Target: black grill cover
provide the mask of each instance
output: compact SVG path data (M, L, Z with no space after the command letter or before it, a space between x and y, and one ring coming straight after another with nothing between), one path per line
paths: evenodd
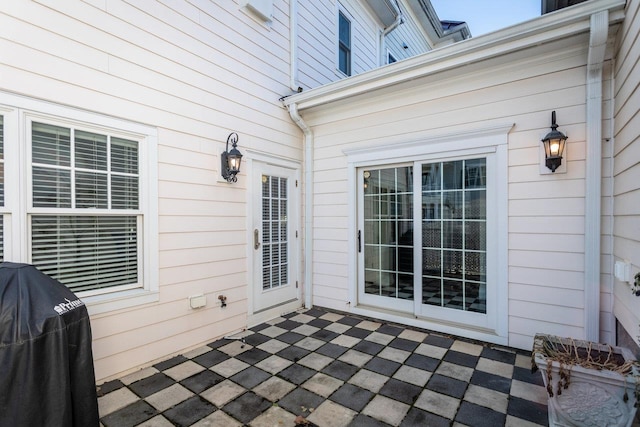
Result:
M98 427L99 420L91 344L92 340L89 316L85 306L68 288L30 265L5 262L0 264L0 427Z

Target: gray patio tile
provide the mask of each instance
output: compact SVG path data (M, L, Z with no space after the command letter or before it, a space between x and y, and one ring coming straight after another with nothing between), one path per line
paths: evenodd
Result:
M314 351L318 349L320 347L326 344L326 342L319 339L317 339L310 337L306 337L299 341L294 344L296 346L306 349L310 351Z
M222 427L220 426L229 427L242 427L242 424L233 418L222 411L218 410L204 418L199 421L190 427Z
M394 426L399 425L402 420L410 409L410 406L383 396L378 395L365 407L361 413Z
M295 362L283 358L276 355L273 355L268 358L261 361L254 366L272 374L276 374L287 367Z
M288 344L276 339L272 339L270 340L257 346L257 348L258 348L269 353L274 354L280 351L289 346L289 344Z
M238 398L226 404L222 409L224 411L243 423L247 424L259 416L269 408L272 407L271 402L256 394L250 391L245 393Z
M369 361L373 356L353 349L346 352L337 359L355 366L361 367Z
M119 379L123 384L127 385L131 384L140 380L151 376L159 372L156 368L152 367L148 367L132 373Z
M263 427L286 426L294 426L295 422L296 416L282 408L277 406L273 406L249 423L249 427Z
M378 329L378 328L383 325L381 323L368 320L364 320L356 325L358 328L367 330L372 331L374 331Z
M348 382L373 392L377 394L382 387L389 379L389 377L375 372L364 369L360 369L354 376L350 378Z
M452 424L450 420L435 414L430 413L414 407L413 406L405 417L399 427L410 427L425 426L432 427L448 427Z
M319 354L315 353L311 353L306 356L298 361L297 363L317 371L321 370L331 363L335 359Z
M413 330L409 329L405 329L398 337L401 338L422 343L424 340L428 335L427 333Z
M169 421L162 415L158 415L142 423L137 425L136 427L174 427L174 424Z
M264 329L260 331L260 333L269 337L274 338L287 332L287 330L276 326L271 326L269 327Z
M462 366L447 362L442 362L438 367L435 372L438 374L457 379L462 381L469 382L474 372L474 369L464 366Z
M460 400L434 391L433 390L423 390L414 404L414 406L424 410L441 416L450 420L454 418L460 404Z
M297 385L300 385L310 378L317 372L296 363L286 368L278 373L278 377L279 376L284 379Z
M257 394L272 402L276 402L297 387L296 385L277 377L272 377L252 389Z
M303 313L302 313L290 318L290 320L295 321L301 323L307 323L315 319L315 317L307 315Z
M187 352L183 354L186 358L191 359L192 359L203 354L208 352L212 349L208 346L201 346Z
M208 401L200 396L196 395L165 411L163 414L167 419L176 425L182 425L189 426L201 419L216 411L216 408Z
M327 320L331 322L335 322L342 318L344 316L343 315L336 313L328 312L319 317L322 319Z
M307 417L318 408L321 403L325 400L325 398L302 388L297 388L287 395L278 402L278 405L297 416Z
M168 369L164 370L163 373L174 379L176 381L180 381L186 378L196 374L204 370L204 367L190 360L188 360L180 364Z
M187 388L195 393L200 393L205 390L223 381L225 378L217 374L212 371L207 369L197 374L187 378L181 381L180 383Z
M132 427L144 422L157 415L157 410L143 400L139 400L108 415L100 420L105 427Z
M329 399L343 406L355 411L361 411L371 400L375 395L373 392L359 387L352 384L348 383L344 384L332 394Z
M393 377L397 379L423 388L428 381L432 374L431 372L419 369L411 366L403 365L396 372Z
M408 405L412 405L422 391L422 387L411 384L392 378L380 389L379 394L402 402Z
M333 323L333 324L326 327L324 329L340 334L341 334L350 329L351 327L348 325L343 324L339 323Z
M245 344L238 340L234 340L228 344L218 348L218 350L227 354L232 357L249 350L253 347L251 345Z
M396 348L386 347L381 352L376 355L379 357L399 363L403 363L411 354L411 352L402 350Z
M358 338L345 335L341 335L330 341L330 343L350 348L352 347L361 341L362 340Z
M252 366L230 377L230 380L248 389L252 388L271 377L272 375L258 368Z
M513 380L511 384L511 388L510 393L513 396L532 401L545 405L546 405L548 398L547 392L544 387L539 386L523 382L517 380Z
M473 403L465 401L462 401L454 420L476 427L492 427L505 425L506 420L506 414L494 411L492 409L477 405Z
M505 427L535 427L546 426L548 423L540 424L532 422L516 417L507 414L505 425ZM632 425L635 427L638 424L636 423Z
M135 402L140 398L128 388L124 387L98 398L99 417L103 417L129 405Z
M507 410L509 395L493 390L472 384L470 384L464 396L464 400L468 401L475 404L489 408L497 412L506 414Z
M467 342L466 341L456 340L449 349L463 353L469 354L474 356L478 356L482 353L483 347L480 345Z
M302 384L302 387L320 396L324 397L328 397L340 387L344 384L344 381L338 379L328 375L321 373L317 373L312 377Z
M319 426L328 427L345 427L349 425L357 413L354 411L329 400L326 400L307 417L307 420Z
M481 357L478 361L476 368L478 370L509 378L513 377L514 365L510 364L488 359Z
M159 411L162 412L193 396L195 394L179 384L175 384L167 388L161 390L145 398L146 401Z
M317 332L321 329L307 324L304 324L292 330L291 332L297 333L305 336L309 336L316 332Z
M219 408L237 397L246 391L246 389L229 380L225 380L203 392L199 395L211 402Z
M416 349L415 353L419 354L433 358L439 359L443 358L448 349L428 344L421 343Z
M377 331L373 332L366 337L365 340L373 342L379 344L383 345L387 345L396 338L392 335L385 334Z
M237 359L231 358L211 367L210 369L218 374L228 378L245 369L250 366L248 364Z

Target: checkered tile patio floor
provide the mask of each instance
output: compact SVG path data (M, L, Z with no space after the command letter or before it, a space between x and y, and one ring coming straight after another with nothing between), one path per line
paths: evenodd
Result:
M101 424L106 427L153 426L250 426L254 427L297 426L337 427L342 426L504 426L533 427L547 424L546 392L543 387L540 373L531 374L530 355L525 352L321 309L313 309L292 313L257 326L244 333L245 341L222 339L98 387Z

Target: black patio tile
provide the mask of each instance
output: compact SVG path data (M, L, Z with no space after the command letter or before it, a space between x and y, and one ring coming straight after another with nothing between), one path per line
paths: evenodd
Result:
M429 380L426 386L427 389L459 399L464 395L468 384L464 381L459 380L437 374L433 374Z
M403 332L404 329L394 326L384 324L376 330L376 332L389 335L396 336L396 337Z
M209 347L213 349L216 349L223 346L228 344L229 342L226 340L222 338L219 339L208 344L206 345Z
M138 400L138 401L129 405L106 416L101 419L102 424L106 427L133 427L149 419L158 414L158 411L150 405L145 400Z
M542 404L513 396L510 396L507 410L507 414L517 418L523 419L530 422L548 426L548 413L547 406Z
M484 347L482 351L480 357L482 357L493 360L509 364L514 364L516 359L516 353L507 351L488 347Z
M312 308L304 312L304 314L310 316L318 318L326 314L328 312L327 311L316 308Z
M354 317L348 316L344 316L344 317L338 320L337 323L344 324L350 326L354 326L362 322L362 319Z
M405 360L404 364L413 367L428 371L434 372L437 368L440 363L440 360L419 354L413 353Z
M355 411L360 412L371 400L376 395L370 391L348 383L345 383L329 397L329 399L339 404Z
M401 338L396 338L390 342L388 346L394 348L406 351L413 352L419 345L419 343L417 342Z
M307 323L308 325L320 328L324 328L329 325L333 323L329 321L324 319L319 319L317 318Z
M119 379L115 380L109 381L97 386L97 397L101 397L111 392L119 389L125 386L124 385Z
M423 343L433 345L444 348L450 348L454 341L454 339L448 337L437 335L428 335L423 341Z
M302 325L302 323L287 319L277 324L276 326L280 328L285 329L290 331Z
M466 401L462 401L455 417L455 421L468 425L471 425L475 427L492 427L505 425L506 419L506 415L488 408Z
M206 368L210 368L210 367L220 363L232 357L227 354L217 350L213 350L198 356L192 359L195 362Z
M133 383L128 386L131 390L139 396L143 398L155 393L174 384L175 381L163 373L156 373L156 374L140 380Z
M250 391L246 393L226 404L222 409L225 412L246 425L251 421L260 415L269 408L273 403Z
M323 341L328 342L339 336L339 334L325 329L319 329L321 330L315 332L310 336L313 338L319 339Z
M381 344L366 340L362 340L352 348L355 350L372 355L378 354L381 350L385 348L385 346Z
M196 374L181 381L180 384L184 386L193 392L198 394L207 389L223 381L224 377L212 371L207 369Z
M482 371L475 370L471 378L470 383L476 385L503 393L508 394L510 393L511 385L511 379L502 376L496 375Z
M532 384L543 386L543 380L542 376L541 371L537 371L532 373L530 369L522 368L523 367L514 366L514 370L513 373L512 378L520 381Z
M188 360L190 360L189 359L182 355L177 355L177 356L153 365L153 367L160 371L163 371L167 369L171 368L184 362Z
M260 333L255 333L250 335L245 338L245 342L253 347L256 347L272 339L271 337L264 335Z
M277 340L284 342L288 344L293 344L305 338L306 336L301 334L289 331L282 334L276 337Z
M277 374L280 377L294 384L299 385L303 383L317 373L317 371L311 369L295 363L284 369Z
M480 357L452 350L448 350L442 360L452 363L472 368L475 368Z
M338 360L335 360L325 367L322 372L333 377L341 380L346 381L354 375L359 369L358 367L349 364Z
M249 329L254 332L258 332L268 328L273 325L270 324L265 322L258 325L252 327L252 328Z
M296 311L288 313L279 316L286 319L289 319L296 316L300 314Z
M296 346L289 346L278 352L275 354L288 360L296 362L298 361L310 353L310 351Z
M217 410L215 406L205 399L197 395L188 399L169 409L163 413L163 416L177 426L189 426Z
M301 416L306 417L312 413L325 399L324 398L302 388L297 388L278 401L278 405L296 416Z
M327 343L316 350L315 352L319 354L333 358L337 358L349 350L349 348L330 343Z
M257 348L252 348L235 356L235 358L240 360L251 365L253 365L271 356L272 354Z
M422 391L422 387L414 385L392 378L384 384L384 386L380 389L379 394L402 402L407 404L412 405Z
M414 407L409 410L399 427L415 427L419 426L438 427L450 427L451 423L451 420L442 417L422 410Z
M402 364L379 357L374 357L368 362L363 367L367 369L380 374L388 376L392 376Z
M234 375L229 378L231 380L247 389L251 389L271 377L271 374L264 371L253 366L249 366L251 367L245 369Z
M356 327L353 327L343 333L345 335L346 335L358 338L363 339L368 336L373 332L371 331Z
M374 418L365 415L359 414L352 421L347 427L390 427L390 425Z

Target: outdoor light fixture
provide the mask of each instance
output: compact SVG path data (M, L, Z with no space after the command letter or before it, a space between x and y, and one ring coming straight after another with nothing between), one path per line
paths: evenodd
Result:
M237 182L237 175L240 171L240 167L242 155L237 148L238 137L237 133L233 132L227 137L226 150L221 155L221 176L229 182ZM232 143L232 148L229 152L229 143Z
M556 112L552 111L552 122L551 131L541 140L544 146L546 167L550 169L553 173L562 164L562 158L565 148L565 143L568 137L556 129L558 126L556 123Z

